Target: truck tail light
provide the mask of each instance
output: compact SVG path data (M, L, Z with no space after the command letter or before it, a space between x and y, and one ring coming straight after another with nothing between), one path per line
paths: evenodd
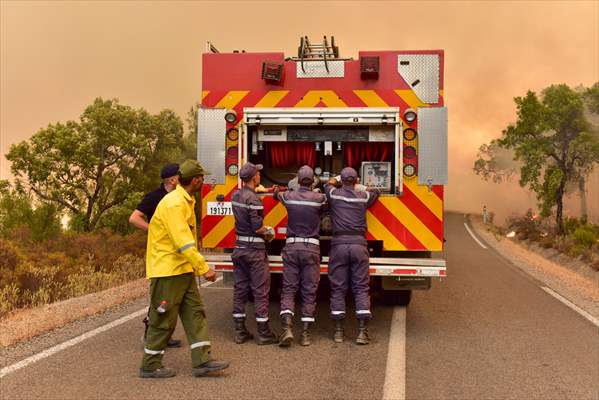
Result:
M403 134L404 140L407 141L412 141L416 138L417 134L415 130L411 128L406 128L408 129L404 129Z
M238 138L238 129L234 128L230 128L227 132L227 138L231 141L236 141Z
M228 164L227 170L228 174L232 176L236 176L238 172L238 168L237 164L232 163L234 164Z
M407 146L405 147L404 148L404 158L407 159L412 159L416 157L416 151L415 147L411 146Z
M416 167L412 164L405 164L403 168L403 170L404 176L408 177L412 177L415 175L416 171Z
M263 62L262 67L262 71L261 76L263 80L277 83L282 80L283 68L283 64L275 62Z
M379 56L364 56L360 58L360 71L362 79L378 79L379 73Z
M232 146L234 147L229 147L227 150L227 157L229 157L231 159L237 159L238 155L238 147L236 146Z
M224 118L225 118L226 122L233 124L237 121L237 114L234 110L230 110L228 111L227 111Z
M415 110L411 109L407 109L404 113L404 119L405 119L407 123L411 124L412 123L416 120L417 116L417 114Z

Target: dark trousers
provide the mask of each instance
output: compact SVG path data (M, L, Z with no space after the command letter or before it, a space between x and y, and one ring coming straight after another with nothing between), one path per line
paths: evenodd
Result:
M209 340L208 329L204 306L199 293L194 275L190 273L180 275L156 278L152 278L150 287L151 301L149 323L141 368L148 371L157 369L163 366L161 362L167 342L176 326L177 316L181 319L191 350L192 366L196 367L210 360L211 344ZM167 301L166 313L158 313L157 309L163 300Z
M265 249L245 248L235 248L232 255L232 259L234 266L234 283L233 318L246 318L245 310L250 290L254 298L255 315L258 322L264 322L268 320L269 312L269 301L270 277L267 256Z
M356 315L358 319L371 319L369 288L369 253L366 245L362 244L332 244L329 256L328 272L331 289L331 317L334 319L341 319L345 317L346 306L345 301L346 294L350 284L356 305Z
M283 283L280 307L282 315L287 312L293 314L295 306L295 296L299 289L301 297L301 313L303 322L313 322L316 303L316 297L320 275L320 249L317 245L305 243L286 244L282 252L282 257L284 266L283 271Z

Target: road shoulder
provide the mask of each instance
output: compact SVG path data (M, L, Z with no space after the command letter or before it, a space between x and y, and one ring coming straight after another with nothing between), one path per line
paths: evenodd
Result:
M89 317L100 314L115 307L126 304L133 300L146 297L148 292L148 283L146 279L141 279L102 291L38 307L18 310L14 311L0 322L0 349L4 349L37 336Z
M595 318L599 318L599 272L582 270L577 270L548 259L539 254L527 249L521 245L505 238L498 238L484 226L479 216L469 216L468 220L475 233L489 246L515 266L590 314Z

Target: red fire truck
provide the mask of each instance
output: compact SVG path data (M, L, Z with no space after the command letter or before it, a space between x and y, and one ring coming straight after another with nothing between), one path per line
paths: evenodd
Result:
M379 189L383 193L367 214L368 231L367 236L371 258L371 289L380 291L387 302L408 305L413 289L430 289L432 279L446 277L446 264L442 256L444 242L443 215L444 186L447 182L447 109L444 105L443 88L444 50L376 51L359 51L357 59L341 57L333 38L315 44L302 36L296 56L287 57L281 52L242 52L222 53L209 43L203 57L202 102L198 114L198 160L213 174L206 177L201 206L201 235L203 249L220 249L220 253L207 253L207 258L219 271L232 272L230 253L235 241L234 219L230 202L233 193L241 184L237 174L241 165L247 161L263 164L262 186L293 186L293 178L300 165L311 165L317 176L316 185L338 174L344 166L354 167L359 173L362 185ZM264 224L275 228L275 239L268 247L270 269L273 274L282 272L280 252L284 244L287 218L285 208L266 189L261 195L264 206ZM327 256L330 244L330 229L325 218L321 226L322 275L327 273Z

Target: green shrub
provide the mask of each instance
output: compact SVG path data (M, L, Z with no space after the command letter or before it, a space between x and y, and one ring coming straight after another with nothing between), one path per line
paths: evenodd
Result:
M564 226L564 230L566 234L571 234L581 225L581 221L576 218L569 217L565 217L563 222Z
M587 225L578 226L574 231L572 235L576 243L583 246L587 248L591 248L598 241L599 237L595 231L591 226Z

